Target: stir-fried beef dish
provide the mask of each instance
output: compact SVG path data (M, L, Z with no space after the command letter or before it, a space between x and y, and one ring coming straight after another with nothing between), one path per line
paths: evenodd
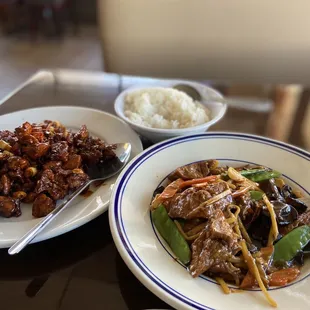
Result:
M32 213L34 217L44 217L55 208L57 200L62 199L72 191L76 190L88 181L87 165L98 165L116 157L114 151L117 146L108 144L101 139L90 136L87 128L84 124L78 132L74 133L58 122L47 120L39 124L31 124L26 122L12 132L7 130L0 131L0 215L4 217L21 216L21 203L32 203Z
M310 251L310 210L303 200L303 194L296 189L292 189L279 172L261 166L221 167L217 160L207 160L180 167L171 173L168 178L155 190L151 206L151 213L153 221L158 231L171 248L178 260L188 267L189 272L194 278L203 274L214 278L227 294L234 290L226 283L231 283L240 289L250 289L258 286L264 293L268 301L273 306L277 305L267 291L270 286L283 286L295 280L300 274L300 270L306 256Z

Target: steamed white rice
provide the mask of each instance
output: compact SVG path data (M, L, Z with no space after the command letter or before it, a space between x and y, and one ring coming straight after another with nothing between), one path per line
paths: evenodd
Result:
M162 88L158 87L134 91L128 94L125 99L124 114L128 119L137 124L152 128L171 129L176 129L192 127L208 122L210 119L210 111L203 105L199 102L195 101L184 92L170 88Z

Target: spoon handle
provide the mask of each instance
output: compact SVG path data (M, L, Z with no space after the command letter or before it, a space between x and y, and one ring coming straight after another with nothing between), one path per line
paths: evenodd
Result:
M248 97L250 98L244 97L226 97L222 99L215 99L215 101L220 101L218 102L226 103L228 106L233 107L239 109L255 112L264 112L266 113L271 111L273 106L273 102L267 99L254 98Z
M9 248L8 252L11 256L18 253L32 241L43 229L50 223L77 197L92 181L88 181L81 187L71 194L69 198L58 206L43 219L37 224L32 228L22 237Z

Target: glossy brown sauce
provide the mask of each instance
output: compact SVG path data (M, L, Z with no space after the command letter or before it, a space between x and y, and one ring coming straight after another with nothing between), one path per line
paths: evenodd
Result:
M86 198L92 195L93 193L93 191L89 190L87 190L87 191L80 194L82 196Z
M104 181L94 181L93 184L95 187L98 187L102 185L105 185Z

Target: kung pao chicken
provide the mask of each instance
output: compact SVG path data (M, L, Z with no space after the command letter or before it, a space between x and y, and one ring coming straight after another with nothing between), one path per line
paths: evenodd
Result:
M73 133L57 121L48 121L38 124L32 124L26 122L12 132L7 130L0 131L0 215L4 217L21 216L21 203L32 203L32 213L34 217L44 217L55 208L57 201L84 184L89 178L85 170L88 164L99 164L116 157L114 151L115 145L107 144L103 141L90 135L84 124L77 133Z

